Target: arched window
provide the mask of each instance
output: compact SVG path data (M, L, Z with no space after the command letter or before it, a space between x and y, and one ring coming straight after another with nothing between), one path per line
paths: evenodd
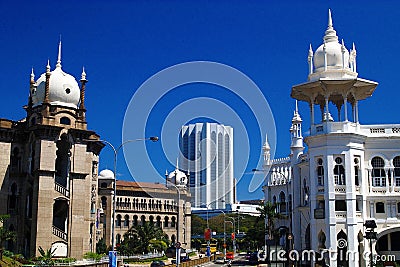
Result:
M60 118L60 124L66 125L70 125L71 124L71 120L67 117L64 117Z
M9 211L14 211L17 207L17 187L16 183L13 183L11 186L9 194Z
M334 181L336 185L345 185L345 170L342 164L343 162L342 158L340 157L335 158L335 160L336 164L334 168Z
M375 157L371 160L372 170L372 178L373 186L383 187L386 186L386 177L384 167L385 164L383 159L379 157Z
M150 225L154 225L154 216L151 215L149 218Z
M164 218L164 227L169 227L169 218L170 217L166 216Z
M282 190L279 195L279 202L280 208L280 212L286 212L286 197L284 192Z
M129 227L129 215L125 215L124 220L124 227Z
M354 158L354 176L355 180L354 181L356 186L359 186L360 182L359 180L360 178L359 179L360 174L360 170L359 163L360 161L358 157Z
M143 226L145 223L145 217L143 214L141 217L141 225Z
M116 236L116 243L119 244L121 243L121 236L122 235L118 234Z
M21 170L21 159L20 152L18 147L15 147L13 150L11 157L11 171L19 173Z
M70 159L71 153L70 151L71 145L68 140L68 136L66 134L62 134L59 141L58 140L56 144L57 148L56 156L57 154L55 165L56 172L55 175L56 182L60 185L66 188L68 187L68 183L70 167Z
M138 217L139 216L135 215L133 217L133 226L137 226L138 224Z
M393 159L394 171L395 186L400 186L400 156L398 156Z
M156 224L156 226L160 228L161 228L161 217L159 216L157 216L156 221L157 219Z
M400 202L398 202L397 205L397 213L400 213Z
M171 220L171 227L176 227L176 222L174 221L176 221L175 217L172 217Z
M116 218L116 227L121 227L121 224L122 216L118 214Z
M385 213L385 206L383 202L377 202L376 205L376 213Z
M317 165L318 163L317 170L317 180L318 186L323 186L324 184L324 172L323 161L321 158L317 160Z
M107 183L106 182L102 182L100 186L102 188L107 188Z

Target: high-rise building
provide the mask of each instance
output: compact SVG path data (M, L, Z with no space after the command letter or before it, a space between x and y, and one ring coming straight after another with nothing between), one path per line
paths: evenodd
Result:
M190 173L189 185L192 198L191 202L193 208L199 208L224 209L228 206L234 203L234 187L233 164L233 129L232 127L214 123L196 123L187 125L182 127L180 135L181 163L182 169Z

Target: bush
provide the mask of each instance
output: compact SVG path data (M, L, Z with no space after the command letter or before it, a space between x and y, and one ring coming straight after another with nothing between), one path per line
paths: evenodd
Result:
M105 256L105 254L103 253L101 254L93 252L88 252L84 254L83 258L85 259L89 259L93 260L97 262L101 260L101 258Z

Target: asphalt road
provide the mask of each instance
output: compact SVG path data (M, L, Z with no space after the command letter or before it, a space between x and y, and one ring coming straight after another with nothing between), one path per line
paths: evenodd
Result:
M248 260L245 259L245 256L235 256L235 259L231 262L231 266L235 267L244 266L257 266L257 264L252 264L254 265L249 264ZM212 262L211 264L204 265L208 267L209 266L215 267L219 266L220 267L225 266L223 267L229 266L225 263L226 264L217 264Z

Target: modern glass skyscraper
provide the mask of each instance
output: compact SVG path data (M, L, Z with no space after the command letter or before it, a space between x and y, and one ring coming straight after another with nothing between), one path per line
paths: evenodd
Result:
M233 151L233 128L231 127L216 123L196 123L187 125L182 127L180 135L181 163L181 168L190 174L189 186L191 191L192 199L191 198L192 207L207 207L213 209L224 209L227 205L231 205L234 201Z

